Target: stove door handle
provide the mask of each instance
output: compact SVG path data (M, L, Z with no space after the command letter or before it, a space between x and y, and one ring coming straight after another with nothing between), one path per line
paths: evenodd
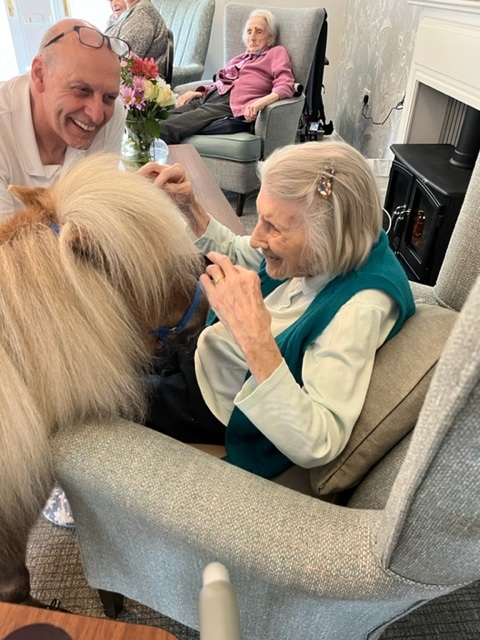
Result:
M403 231L404 224L407 216L409 212L409 210L403 208L395 211L393 215L393 227L392 231L393 237L397 238L401 236Z

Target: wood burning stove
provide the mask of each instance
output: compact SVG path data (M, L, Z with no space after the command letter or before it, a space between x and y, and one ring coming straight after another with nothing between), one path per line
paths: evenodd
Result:
M472 172L471 168L457 166L451 162L456 147L449 144L398 144L390 146L395 156L391 169L384 207L392 217L388 235L391 246L405 270L410 280L431 285L435 283L457 218L463 201Z

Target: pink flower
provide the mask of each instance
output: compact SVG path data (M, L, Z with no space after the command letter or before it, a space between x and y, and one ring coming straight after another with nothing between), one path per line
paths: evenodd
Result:
M144 73L145 77L149 79L153 79L157 77L158 75L158 66L155 62L153 58L148 58L150 59L144 59L143 64L144 62Z
M131 65L130 72L134 75L142 76L149 79L154 78L158 76L158 67L155 62L153 58L143 59L139 57L134 54L129 57L134 60Z
M150 135L159 136L161 131L160 123L168 114L168 108L174 104L176 97L170 87L158 74L158 67L152 58L144 60L132 53L128 58L121 60L121 79L120 92L121 98L128 112L130 120L144 126Z
M123 103L129 111L135 103L135 93L132 87L127 86L122 84L120 88L120 93Z
M134 76L133 79L133 86L136 91L140 92L144 92L145 90L145 82L146 82L144 78L139 76Z
M133 59L133 63L131 65L130 70L131 74L136 75L143 75L143 60L139 57L134 54L131 54L130 58Z

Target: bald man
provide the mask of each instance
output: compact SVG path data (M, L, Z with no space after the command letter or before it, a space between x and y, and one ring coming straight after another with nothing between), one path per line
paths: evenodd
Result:
M43 37L38 53L33 60L30 72L0 84L0 219L12 214L19 205L7 190L9 184L48 187L56 180L61 170L69 168L87 154L102 151L120 153L125 124L125 111L119 96L120 74L120 59L118 54L123 43L106 38L86 21L67 19L54 24Z

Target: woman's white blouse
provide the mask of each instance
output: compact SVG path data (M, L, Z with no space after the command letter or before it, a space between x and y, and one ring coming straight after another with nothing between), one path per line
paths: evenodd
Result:
M390 296L378 290L369 289L359 292L344 305L323 332L306 350L302 367L303 386L299 386L284 361L266 381L258 385L252 375L245 383L247 366L241 350L220 321L204 329L200 335L195 356L195 369L198 383L207 406L222 423L227 425L235 404L277 448L296 464L308 468L328 463L341 453L347 442L364 403L371 376L376 350L383 344L398 318L398 306ZM322 275L311 278L294 278L285 282L264 299L272 318L272 332L275 337L300 317L318 293L325 287L329 280ZM234 263L257 269L262 259L261 253L250 246L248 236L240 237L212 219L204 235L195 242L203 253L214 250L228 254Z

